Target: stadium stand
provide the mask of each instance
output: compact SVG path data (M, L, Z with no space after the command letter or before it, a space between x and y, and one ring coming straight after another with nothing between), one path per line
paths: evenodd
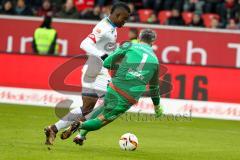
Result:
M131 8L133 12L133 16L130 17L129 21L139 23L166 24L167 20L171 17L171 10L176 9L179 11L185 23L184 26L191 26L211 28L217 28L240 29L240 0L220 0L216 1L210 0L160 0L156 1L148 0L121 0L128 3ZM106 16L108 11L112 4L118 0L48 0L41 0L37 1L31 0L0 0L0 14L9 15L34 16L46 16L46 15L60 18L81 19L98 20ZM193 18L195 14L200 15L204 22L204 25L197 25L193 24ZM194 18L198 19L197 16Z

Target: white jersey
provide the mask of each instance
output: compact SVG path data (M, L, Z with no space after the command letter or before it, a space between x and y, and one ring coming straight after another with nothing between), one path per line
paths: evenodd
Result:
M116 27L113 26L108 19L109 18L105 18L99 22L94 28L92 32L88 37L89 38L96 44L96 48L104 54L112 52L109 50L109 46L110 48L112 44L116 44L117 34L117 32ZM97 56L102 56L101 54Z
M80 46L83 50L85 50L88 56L88 60L87 61L83 68L82 83L83 88L86 88L81 92L93 93L97 93L99 97L100 96L103 95L96 92L99 90L106 91L107 85L110 78L110 76L109 76L106 68L103 68L103 62L100 57L104 55L105 54L109 54L116 48L116 44L117 32L116 28L108 18L104 18L94 27L92 33L87 36L82 42Z
M117 31L115 26L111 22L108 18L104 18L93 28L92 33L88 35L88 37L83 40L80 47L84 50L86 51L89 56L93 56L92 55L100 57L105 54L107 54L111 52L111 46L114 44L116 44L117 35ZM94 48L92 47L93 45L94 47Z

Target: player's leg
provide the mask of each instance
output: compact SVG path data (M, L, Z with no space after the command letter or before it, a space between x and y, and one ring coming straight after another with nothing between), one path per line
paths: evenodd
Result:
M110 79L110 75L109 77L107 70L102 69L104 70L100 71L103 73L99 75L98 75L94 83L95 92L98 96L99 97L103 97L105 95L106 91L107 85ZM79 134L74 138L73 142L75 142L77 144L82 145L84 140L86 140L86 136L88 132L89 131L83 130L81 130ZM100 106L98 106L97 105L97 110L92 111L91 113L84 117L88 120L89 119L91 119L96 118L98 116L99 112L102 109L98 109L98 107L102 106L101 105L100 103ZM103 99L99 99L99 101L103 101ZM85 116L85 111L84 114Z
M129 109L132 104L131 104L123 97L113 90L114 89L109 88L107 93L104 99L104 103L103 110L98 116L97 118L91 119L84 122L75 122L69 127L68 132L73 132L77 130L78 128L86 130L91 131L97 130L116 119L118 117Z
M90 93L88 97L85 93L82 97L83 105L81 109L81 113L83 114L77 116L76 119L75 119L69 123L63 128L69 127L73 122L74 121L78 120L85 121L85 117L84 116L91 112L93 109L98 99L98 97L96 96L89 96L91 95ZM62 132L60 136L63 140L68 138L69 137L71 136L67 133L69 132Z
M91 112L92 112L93 109L97 102L99 97L95 94L90 94L88 95L83 93L82 96L83 105L81 109L82 109L83 116L85 116L89 114Z
M88 131L86 130L80 130L79 134L73 139L73 142L79 145L83 145L83 143L86 139L86 137L88 133ZM97 117L103 110L103 104L100 104L102 105L96 107L92 112L85 116L85 118L86 120L91 119L93 119Z
M75 108L72 110L66 115L54 124L51 125L45 128L44 127L45 136L46 134L46 139L45 144L50 145L52 145L59 130L67 127L74 121L78 120L79 117L82 117L82 112L80 106L79 108Z
M78 108L74 109L63 118L54 124L51 125L45 128L44 129L45 134L46 136L46 140L45 144L49 144L52 145L58 131L65 128L69 127L72 122L77 120L77 118L81 118L82 121L86 120L83 117L92 111L97 101L98 97L94 88L94 83L96 79L95 76L100 72L101 68L98 63L95 67L92 67L92 62L94 61L93 57L88 59L89 62L83 67L82 80L82 84L83 88L82 91L83 95L82 96L83 106ZM91 63L91 67L87 67L89 63L90 65ZM60 135L62 136L60 137L64 139L64 135Z
M45 128L44 129L45 134L46 138L45 144L50 145L52 145L59 130L69 127L74 121L79 120L83 121L85 120L84 117L86 115L92 111L98 99L98 97L96 93L93 93L96 91L93 89L89 88L87 89L83 89L83 92L88 92L84 94L83 94L82 98L83 104L83 106L72 110L66 115L54 124L51 125ZM63 139L65 139L65 135L63 135L59 136Z
M80 124L79 128L82 129L86 130L91 131L97 130L113 121L114 120L127 111L132 105L129 101L114 90L110 87L109 86L106 94L104 98L104 109L97 118L88 120Z

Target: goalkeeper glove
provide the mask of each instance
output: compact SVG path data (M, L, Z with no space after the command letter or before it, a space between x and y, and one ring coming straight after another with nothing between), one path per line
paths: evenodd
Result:
M100 57L103 61L108 57L108 54L105 54Z
M155 105L155 109L154 107L155 111L155 117L158 118L162 116L163 114L163 109L161 105Z

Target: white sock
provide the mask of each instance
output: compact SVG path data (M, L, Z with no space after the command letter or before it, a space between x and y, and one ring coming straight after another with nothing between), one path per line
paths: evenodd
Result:
M55 125L58 131L69 126L71 125L69 124L73 123L71 121L59 120L59 121L55 123Z
M76 136L77 137L83 140L86 140L86 137L81 136L79 132Z
M77 108L75 108L72 110L70 112L57 122L56 121L55 125L58 131L69 126L70 126L70 125L73 121L78 120L76 119L82 116L82 112L79 106L78 108Z

